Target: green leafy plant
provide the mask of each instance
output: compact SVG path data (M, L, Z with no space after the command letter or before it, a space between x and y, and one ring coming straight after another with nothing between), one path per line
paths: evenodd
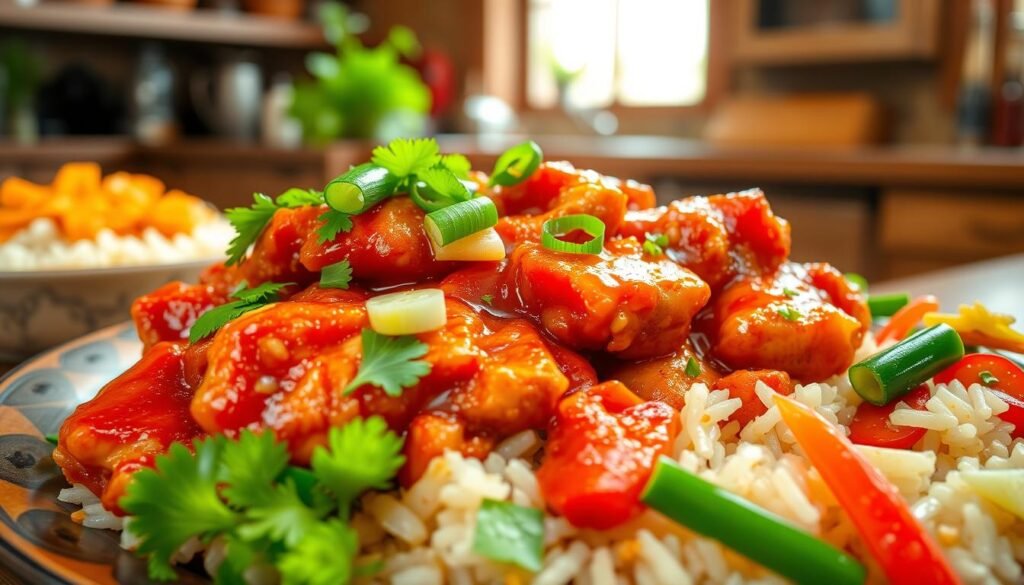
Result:
M338 138L368 138L385 140L404 135L422 134L427 113L431 104L430 92L415 70L401 62L402 58L415 58L421 50L413 32L403 27L395 27L384 42L374 47L366 47L354 34L350 24L352 17L340 5L331 3L323 6L320 13L326 37L337 48L334 54L319 52L307 55L306 65L314 80L296 83L290 113L301 123L306 141L315 144L322 144Z

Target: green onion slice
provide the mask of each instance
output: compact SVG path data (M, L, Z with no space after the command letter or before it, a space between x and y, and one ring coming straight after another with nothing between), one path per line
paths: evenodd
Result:
M428 236L436 246L444 246L452 242L494 226L498 220L498 212L491 198L481 196L466 201L455 203L428 213L424 221L424 226Z
M865 401L878 406L886 405L900 398L908 392L962 358L964 354L964 346L958 333L947 324L938 324L922 330L869 358L852 366L849 371L849 379L854 389Z
M511 186L522 182L535 172L543 160L543 153L539 145L532 141L527 141L512 147L502 154L497 160L489 181L489 185Z
M344 213L355 214L362 213L379 202L395 193L401 183L400 178L394 175L383 167L369 163L364 163L353 168L329 182L324 189L324 197L326 202L331 208Z
M861 293L867 293L868 289L868 283L867 279L863 276L859 274L855 273L845 273L844 276L846 280L856 286Z
M865 568L850 556L794 526L784 519L756 505L685 470L669 458L661 457L641 498L644 503L683 526L715 540L797 584L862 585L865 579Z
M872 317L888 317L893 315L901 308L909 303L909 295L905 293L893 293L895 294L873 295L869 296L867 301Z
M570 215L548 220L542 225L542 245L551 250L562 252L581 254L598 254L603 250L605 231L605 225L599 218L586 214ZM583 243L568 242L559 238L576 230L582 230L592 237Z

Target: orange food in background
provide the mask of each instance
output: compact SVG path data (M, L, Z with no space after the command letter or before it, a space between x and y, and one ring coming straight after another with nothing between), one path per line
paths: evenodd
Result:
M178 190L167 191L163 181L147 175L118 172L103 177L100 165L89 162L71 162L61 167L50 185L39 185L18 177L6 178L0 186L0 242L6 241L37 218L50 218L56 223L59 231L66 240L94 239L101 230L108 229L119 235L138 235L148 228L154 228L167 237L180 233L189 233L196 227L213 219L216 212L201 199Z

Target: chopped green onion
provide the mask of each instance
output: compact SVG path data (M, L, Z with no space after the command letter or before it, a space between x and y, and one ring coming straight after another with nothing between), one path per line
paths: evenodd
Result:
M852 284L862 293L867 293L868 289L868 282L866 278L859 274L855 273L845 273L844 276L846 280Z
M697 533L715 540L797 584L829 583L835 585L862 585L865 579L865 569L854 558L801 530L782 518L725 489L719 487L683 469L668 457L661 457L641 498L644 503L671 519Z
M849 368L849 379L854 389L865 401L878 406L889 404L963 357L964 347L959 334L947 324L938 324L921 331Z
M999 378L994 375L988 370L984 370L979 373L979 379L981 380L982 384L988 387L993 387L994 385L999 383Z
M539 509L520 506L509 502L484 499L477 513L472 548L474 552L484 557L501 562L509 562L533 572L539 572L543 565L544 535L544 513Z
M501 155L497 160L489 182L491 186L495 185L508 186L514 185L523 181L536 171L543 159L542 149L534 141L527 141L514 146Z
M57 445L59 441L59 438L57 434L47 434L45 437L46 441L54 445Z
M396 192L401 180L383 167L370 163L364 163L353 168L329 182L324 190L324 197L326 202L332 209L351 214L358 214L363 212Z
M798 320L802 316L800 312L796 309L792 307L788 306L783 306L775 310L778 314L788 321L794 322Z
M891 316L904 306L909 303L909 296L905 293L892 293L894 294L872 295L868 297L867 301L872 317L887 317Z
M605 231L605 225L599 218L586 214L564 216L548 220L542 225L542 245L546 248L560 252L583 254L598 254L603 250ZM559 238L576 230L582 230L592 237L585 242L581 243L568 242Z
M456 203L429 213L424 220L424 226L428 236L436 246L440 247L494 226L498 220L498 212L492 200L487 197L477 197L466 201Z
M699 376L702 372L699 362L692 356L688 358L685 368L685 372L688 376L693 377Z
M783 289L783 293L786 297L791 298L798 296L798 292L788 287Z
M481 295L480 300L484 303L488 305L492 305L493 304L494 296L491 294L483 294L485 295Z
M668 246L669 242L668 237L663 234L647 232L649 233L645 233L645 240L642 247L644 252L649 255L657 257L664 253L664 248Z
M379 334L391 336L411 335L436 330L444 327L447 321L446 305L444 291L435 287L386 294L372 298L366 301L367 314L372 330Z

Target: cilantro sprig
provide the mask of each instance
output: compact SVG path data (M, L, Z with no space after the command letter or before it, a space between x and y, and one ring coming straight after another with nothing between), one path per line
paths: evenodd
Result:
M294 283L270 283L262 284L253 288L246 288L244 283L231 296L235 300L213 308L202 314L192 325L189 332L189 343L196 343L214 333L229 322L249 312L278 300L278 294L281 289Z
M345 387L344 393L348 394L365 385L380 387L388 396L399 396L403 388L414 385L431 371L431 363L418 359L428 352L429 346L413 336L385 336L367 328L362 331L362 358L357 374Z
M218 436L193 441L191 450L182 444L173 444L167 454L156 457L155 468L138 471L119 504L132 518L127 529L139 539L138 555L147 557L150 579L168 582L176 577L171 561L183 543L196 536L205 543L222 538L226 543L226 557L214 577L216 583L244 583L244 569L256 562L270 563L281 573L284 582L297 584L346 583L355 575L364 574L367 568L354 566L359 537L348 524L352 503L368 489L386 489L404 462L401 438L388 430L382 418L357 419L328 433L327 446L314 450L312 470L289 467L287 447L268 432L257 434L247 430L234 439Z
M230 266L243 261L251 245L255 243L271 220L278 209L295 208L306 206L321 206L324 202L323 193L313 190L292 188L274 198L257 192L253 196L253 204L248 207L238 207L225 210L225 216L236 231L235 237L231 240L227 253L228 257L226 264ZM351 222L345 223L347 217L343 219L333 216L325 221L334 231L329 240L341 232L351 228ZM325 228L325 233L321 233L321 238L330 231Z

